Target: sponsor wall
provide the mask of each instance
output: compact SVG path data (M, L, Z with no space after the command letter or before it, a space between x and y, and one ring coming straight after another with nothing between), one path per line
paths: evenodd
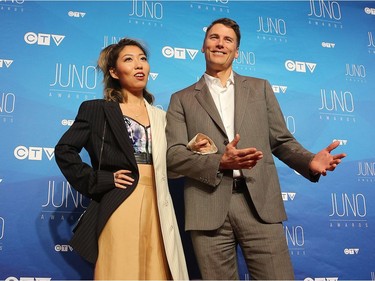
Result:
M220 17L231 17L241 25L242 39L239 58L234 62L234 69L237 73L269 79L282 108L287 126L297 139L309 150L317 152L334 140L340 140L341 145L336 152L346 152L348 156L336 171L315 184L309 182L277 160L284 201L289 217L284 227L297 280L375 280L375 245L373 241L375 218L375 150L374 146L375 56L375 3L371 1L240 1L222 0L200 1L44 1L0 0L1 41L0 48L0 279L9 281L26 280L66 280L91 278L91 266L83 261L68 245L72 227L87 205L87 200L75 191L61 174L54 161L54 145L74 120L78 107L83 101L102 97L101 77L96 68L96 60L102 48L126 36L144 40L150 52L151 73L148 88L156 97L156 104L166 110L172 93L198 80L205 69L204 57L200 51L206 26L213 20ZM200 279L188 235L183 232L183 180L170 180L170 187L181 228L191 279ZM241 279L250 279L242 259L239 259Z

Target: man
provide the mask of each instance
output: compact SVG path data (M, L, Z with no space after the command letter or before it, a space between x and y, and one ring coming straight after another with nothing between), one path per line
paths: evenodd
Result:
M278 177L272 154L311 181L317 182L320 176L334 170L345 154L330 155L330 152L338 146L340 142L335 142L316 154L307 151L296 141L285 125L283 115L270 85L266 80L242 76L232 71L233 60L238 57L241 36L239 27L234 20L223 18L213 22L207 29L202 49L206 62L206 72L198 82L172 95L167 114L167 138L168 144L167 159L169 171L185 176L185 229L190 232L197 260L203 279L238 279L236 248L239 243L252 279L270 280L295 279L281 221L287 220L282 200ZM193 137L203 134L207 137L198 141ZM216 145L217 151L207 152L211 145Z

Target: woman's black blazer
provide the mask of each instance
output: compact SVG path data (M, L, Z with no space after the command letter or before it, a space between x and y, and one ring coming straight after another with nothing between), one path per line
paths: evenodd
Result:
M55 159L62 173L71 185L82 194L92 200L75 228L75 232L70 244L78 253L91 263L95 263L98 255L97 240L106 222L117 207L131 194L138 182L139 175L132 145L129 138L121 110L118 103L101 100L91 100L82 103L73 124L60 139L55 148ZM113 172L122 169L132 170L131 176L135 179L132 185L125 189L115 188ZM80 155L82 147L89 153L91 165L84 163Z

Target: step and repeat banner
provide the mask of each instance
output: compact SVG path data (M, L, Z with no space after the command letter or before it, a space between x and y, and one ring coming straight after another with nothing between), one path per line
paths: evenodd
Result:
M60 137L72 124L80 104L86 100L102 98L102 78L96 68L96 61L101 49L126 37L132 37L145 43L150 52L151 73L148 88L156 96L156 104L166 110L172 93L198 80L205 70L204 55L200 52L207 25L216 18L227 17L235 19L241 27L242 39L238 58L234 63L234 70L240 74L269 79L282 108L287 126L295 137L309 150L317 152L336 139L341 143L335 152L346 152L348 156L336 170L316 183L311 183L276 159L282 187L282 194L289 218L284 227L297 279L309 281L318 280L375 280L375 247L374 238L375 216L375 38L375 1L245 1L223 0L199 1L46 1L0 0L0 235L0 279L9 281L28 280L72 280L92 278L92 267L81 259L68 244L73 226L87 206L87 200L77 193L61 174L54 160L54 147ZM191 279L200 279L189 236L183 230L183 179L170 181L170 187L179 221ZM239 265L242 279L250 279L241 255Z

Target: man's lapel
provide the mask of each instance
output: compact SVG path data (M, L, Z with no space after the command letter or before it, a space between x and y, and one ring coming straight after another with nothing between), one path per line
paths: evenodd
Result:
M248 101L249 97L249 90L246 83L246 78L242 76L240 76L235 73L234 75L235 99L234 119L234 123L235 133L238 133L241 126L242 122L246 116L246 112L249 112L249 108L248 110L249 105Z
M204 110L209 114L212 119L226 136L226 132L222 121L219 113L217 109L214 101L205 82L203 75L200 80L197 83L195 88L196 92L196 97L198 101ZM199 116L196 117L199 118Z

